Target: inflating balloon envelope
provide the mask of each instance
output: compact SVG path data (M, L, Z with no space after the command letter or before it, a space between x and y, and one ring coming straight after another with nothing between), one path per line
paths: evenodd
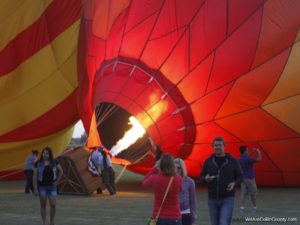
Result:
M154 162L149 137L165 151L185 160L189 175L198 177L204 161L212 152L211 142L215 136L223 136L227 142L226 150L238 158L238 146L245 145L261 149L263 160L255 166L258 184L277 186L300 186L300 167L297 161L300 155L298 148L300 143L299 102L300 85L299 46L300 2L296 0L251 1L229 0L97 0L74 1L45 1L41 11L18 32L9 37L1 37L1 63L1 72L0 82L1 90L1 158L11 162L14 155L24 155L21 147L24 141L35 146L48 145L54 136L60 140L65 140L64 134L78 118L76 107L87 131L94 125L97 129L102 143L109 149L113 148L135 124L134 117L146 132L131 145L114 155L120 163L126 162L130 170L140 173L146 173ZM47 41L52 47L46 48L47 44L39 44L40 32L31 32L38 18L47 18L45 25L49 35ZM11 43L20 43L24 46L37 46L25 58L19 46ZM23 89L16 85L24 84L30 76L40 79ZM67 79L56 80L56 70L63 74L69 74ZM29 45L23 35L26 30L34 42ZM46 58L46 62L54 67L44 65L39 60ZM20 71L8 82L9 74ZM29 61L38 62L32 66L24 66ZM58 12L63 12L64 17L52 16ZM47 88L36 89L42 82ZM81 14L79 38L77 34ZM55 55L54 60L49 60L49 55ZM52 96L58 96L52 105ZM19 42L12 42L19 37ZM54 19L59 17L63 22ZM91 123L94 115L95 123Z
M80 109L80 115L87 129L94 110L98 116L98 129L102 143L111 147L117 142L109 133L123 133L130 116L134 116L138 120L155 143L160 145L164 151L184 159L190 176L198 177L203 161L212 153L211 142L215 136L223 136L227 142L226 150L235 156L239 155L238 148L241 144L262 149L263 161L256 166L258 184L291 186L300 184L299 175L300 168L295 159L300 155L298 150L300 125L298 118L300 110L299 103L299 67L296 62L299 61L299 1L239 1L235 0L189 1L120 1L84 1L84 17L81 23L79 50ZM131 170L144 174L153 164L153 157L149 154L144 159L129 166ZM105 122L100 120L106 117L99 108L112 108L118 111L119 115L106 118ZM120 156L125 157L131 152L126 153Z

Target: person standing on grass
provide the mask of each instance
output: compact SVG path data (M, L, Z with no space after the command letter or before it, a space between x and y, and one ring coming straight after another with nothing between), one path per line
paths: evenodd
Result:
M240 204L241 204L240 208L240 212L244 212L245 210L245 198L247 194L250 194L250 196L253 208L252 207L252 212L256 212L257 210L256 199L257 187L255 179L254 168L253 169L254 164L258 162L262 159L260 150L256 148L253 149L253 153L258 155L257 156L256 158L250 156L247 146L240 146L239 150L241 155L238 160L241 166L243 174L243 182L241 183Z
M32 153L27 157L25 162L24 165L24 173L26 178L25 191L26 194L34 193L33 177L34 165L35 161L37 160L38 152L37 150L32 150Z
M50 208L50 225L55 225L54 221L55 219L56 208L57 186L58 182L62 176L63 172L61 167L56 160L53 159L53 155L51 147L45 147L42 151L41 155L38 161L34 165L34 185L38 185L38 192L40 200L40 211L42 219L43 225L47 224L46 223L46 211L47 199L49 200ZM34 189L37 190L37 188Z
M200 182L204 182L208 183L208 203L210 220L212 225L230 225L231 223L232 215L234 207L234 197L235 189L236 185L242 182L242 174L240 166L237 160L229 154L225 154L225 140L221 137L216 137L213 141L212 146L215 152L205 161L200 175Z
M178 175L179 174L183 179L183 185L179 197L181 214L182 218L182 225L195 225L197 216L196 201L195 184L194 180L187 176L187 172L185 164L183 160L179 158L177 158L173 161L175 162L175 167Z
M177 174L175 169L174 158L169 154L162 154L159 165L154 166L150 172L145 176L143 182L143 186L152 188L154 195L154 200L152 212L152 218L158 218L156 225L182 225L179 201L179 194L182 189L182 177Z
M115 173L113 168L112 167L111 159L109 154L105 151L103 147L99 147L101 153L101 157L98 158L99 170L100 173L101 171L103 182L105 185L111 196L116 195L115 178Z

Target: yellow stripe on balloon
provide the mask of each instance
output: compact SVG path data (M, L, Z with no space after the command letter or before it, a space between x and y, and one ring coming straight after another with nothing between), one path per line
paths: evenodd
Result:
M7 170L11 170L22 169L24 162L26 158L31 152L31 150L36 149L41 153L41 150L45 147L45 143L47 143L47 146L51 147L55 156L58 156L62 151L66 149L66 148L70 142L73 131L74 125L73 125L61 131L51 135L42 138L29 140L29 141L16 142L4 143L0 143L0 159L1 157L0 171Z
M300 42L297 42L293 47L288 60L285 68L276 86L268 97L263 104L264 105L268 104L275 101L286 98L293 95L300 94L300 75L299 77L300 71L299 63L300 61Z
M6 133L30 122L47 112L61 102L67 97L74 91L74 87L66 80L60 71L56 71L50 76L49 76L38 85L27 91L22 95L8 102L1 106L0 118L3 118L0 128L0 134Z
M52 1L52 0L11 0L0 0L0 28L1 32L0 45L0 49L6 46L8 42L10 42L14 38L22 31L24 30L36 21L43 13Z
M77 58L76 56L79 26L79 20L62 33L49 45L42 49L30 58L24 62L17 68L10 73L0 77L0 106L23 94L27 91L38 85L50 75L56 71L59 66L73 87L77 87L77 69L76 62Z
M26 61L11 73L0 78L0 114L1 118L5 118L0 127L0 135L8 132L14 129L30 122L44 114L62 101L72 93L77 86L77 38L79 22L77 22L53 41L52 46L48 45ZM60 57L54 56L60 54L64 55ZM22 111L22 117L20 117L19 111ZM68 43L63 46L63 42Z
M55 58L58 64L59 65L60 65L64 64L66 60L70 57L70 55L74 53L75 49L77 52L78 38L80 26L80 20L78 20L75 22L62 33L52 41L52 45ZM77 78L77 75L73 77ZM77 79L76 81L76 87L77 85ZM77 67L76 64L75 67Z

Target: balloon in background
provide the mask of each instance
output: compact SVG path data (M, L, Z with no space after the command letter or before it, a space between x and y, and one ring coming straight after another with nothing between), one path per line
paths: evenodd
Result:
M101 104L116 106L138 119L154 142L160 145L163 150L185 160L189 175L197 177L206 158L213 153L211 143L214 137L223 136L227 142L226 150L236 157L240 156L237 149L241 145L248 145L250 150L255 147L261 149L263 160L255 166L257 179L259 185L286 186L300 186L299 146L300 142L300 125L299 121L300 109L300 65L299 25L300 21L300 2L296 0L252 1L228 0L191 0L187 1L155 0L125 0L99 1L85 0L83 6L84 15L81 24L78 50L79 54L79 94L80 115L87 131L89 130L91 118L95 109ZM144 174L153 164L152 156L129 166L131 170ZM117 122L109 127L116 132L119 128Z
M22 169L25 158L35 149L40 150L46 146L50 146L56 155L65 149L71 138L74 123L79 119L76 102L77 96L77 52L78 36L82 3L76 0L49 0L37 1L33 0L19 1L1 1L0 8L1 21L0 56L0 133L0 175L5 176L10 174L9 178L16 178L17 174L13 172Z

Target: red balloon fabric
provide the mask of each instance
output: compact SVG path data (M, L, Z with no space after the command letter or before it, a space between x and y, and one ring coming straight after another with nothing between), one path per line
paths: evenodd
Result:
M276 0L272 1L254 0L249 1L231 0L151 0L125 0L99 1L85 0L83 7L84 14L81 24L78 53L79 102L80 114L87 131L95 108L100 103L109 103L119 106L137 118L146 130L149 136L167 152L185 160L189 175L197 177L206 158L213 153L211 143L214 137L221 136L227 141L226 150L237 158L239 145L245 145L261 149L263 160L255 166L258 184L276 186L300 186L300 164L296 161L300 156L300 125L299 121L300 107L300 69L299 65L300 55L299 33L300 15L300 0ZM152 164L150 155L146 160L130 165L131 170L144 174Z

